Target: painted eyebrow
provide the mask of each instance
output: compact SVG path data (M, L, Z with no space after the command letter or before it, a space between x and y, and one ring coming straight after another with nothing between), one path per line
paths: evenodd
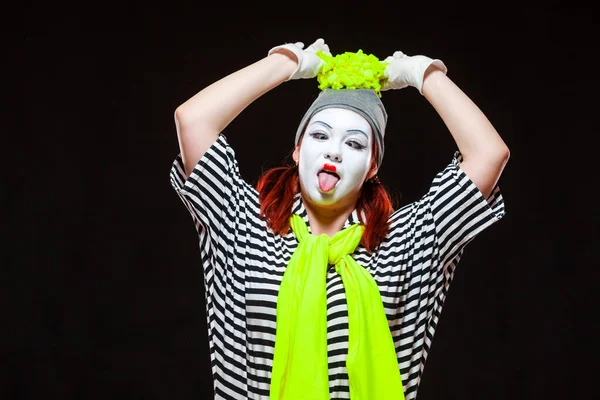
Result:
M368 141L368 136L364 131L357 129L351 129L346 131L348 133L358 133L364 135L367 139ZM322 125L330 129L331 130L333 130L333 128L328 124L322 121L315 121L310 125L318 124Z
M333 129L330 125L322 121L315 121L310 125L319 124L320 124L330 129L331 130Z
M367 139L368 141L368 136L364 131L357 129L351 129L353 130L348 130L345 132L350 133L359 133L365 136Z

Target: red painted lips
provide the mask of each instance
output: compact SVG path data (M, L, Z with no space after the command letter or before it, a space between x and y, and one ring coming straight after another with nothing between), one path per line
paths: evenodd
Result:
M336 167L334 165L328 164L324 164L323 170L334 172L336 172Z

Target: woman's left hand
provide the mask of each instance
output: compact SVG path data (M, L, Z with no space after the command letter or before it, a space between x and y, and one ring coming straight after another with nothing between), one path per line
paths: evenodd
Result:
M408 56L400 51L396 51L393 55L386 58L384 62L388 63L384 71L385 80L383 81L381 90L400 89L410 86L417 88L421 94L424 76L427 69L431 66L435 67L446 73L447 69L445 65L441 60L435 59L420 55Z

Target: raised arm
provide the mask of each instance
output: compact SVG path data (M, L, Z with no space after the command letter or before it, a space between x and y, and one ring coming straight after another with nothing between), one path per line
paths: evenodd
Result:
M429 68L425 75L423 83L423 94L438 113L451 133L462 155L462 160L460 167L479 189L485 198L490 195L500 176L509 158L509 149L486 116L466 94L440 70L436 68Z
M453 82L446 75L447 68L440 60L436 60L423 56L407 56L399 51L384 60L389 63L385 72L387 79L382 90L399 89L409 86L415 87L430 103L442 119L453 137L462 156L460 167L474 183L486 199L490 195L500 176L509 158L509 149L488 119L475 103Z
M269 51L268 56L221 79L203 89L176 109L175 114L175 121L180 149L186 174L189 176L198 161L216 140L221 132L250 104L264 94L287 80L314 77L318 71L321 61L314 53L318 50L329 51L323 40L320 39L304 51L302 43L290 44L275 47Z

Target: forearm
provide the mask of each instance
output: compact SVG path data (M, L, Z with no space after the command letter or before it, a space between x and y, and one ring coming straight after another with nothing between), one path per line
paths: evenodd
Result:
M278 53L264 58L217 81L202 90L177 108L176 115L180 124L191 124L200 123L207 125L220 132L240 113L250 104L265 93L279 85L289 77L296 67L296 62L284 54Z
M474 102L453 82L441 71L433 69L426 74L423 86L423 94L440 116L453 137L462 156L461 168L479 189L485 198L490 195L500 176L509 158L509 149L489 120Z
M492 124L475 103L453 82L441 71L432 68L425 76L423 84L423 94L440 116L453 137L462 155L465 160L472 157L504 157L508 152L508 148Z
M195 164L218 137L219 133L223 131L232 120L254 101L289 78L297 66L297 62L290 56L283 53L275 53L231 74L208 86L178 107L175 113L175 119L180 147L186 171L189 175Z

